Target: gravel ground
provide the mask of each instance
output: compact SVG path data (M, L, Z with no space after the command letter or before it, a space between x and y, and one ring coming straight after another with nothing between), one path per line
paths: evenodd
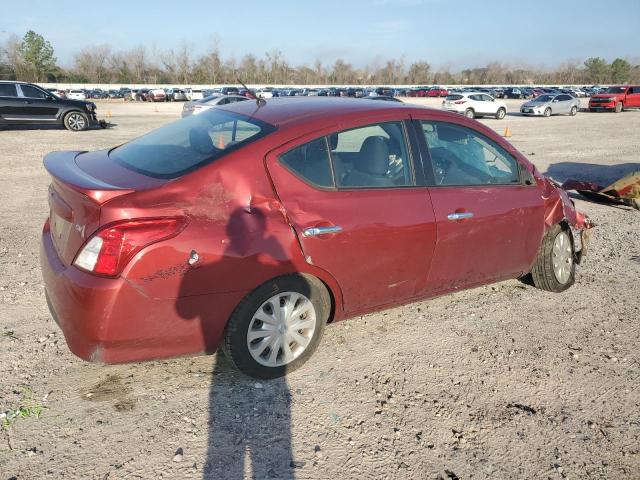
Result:
M73 133L58 129L8 129L0 133L0 412L20 410L23 415L0 427L0 480L14 479L255 478L329 479L333 478L526 479L640 478L640 388L639 337L640 211L575 201L597 223L588 257L578 271L576 285L564 294L550 294L512 280L341 322L328 328L319 350L306 366L281 380L257 382L232 370L222 356L208 356L116 366L86 364L70 353L45 304L38 260L39 234L47 212L46 191L49 180L42 166L42 156L52 150L105 148L120 143L177 118L181 104L129 104L99 101L99 114L109 116L114 128ZM561 181L569 175L604 181L640 165L640 111L617 114L580 113L575 117L524 118L514 114L503 120L481 120L500 133L509 125L513 143L539 167ZM439 100L422 100L437 107ZM520 103L509 101L511 111Z

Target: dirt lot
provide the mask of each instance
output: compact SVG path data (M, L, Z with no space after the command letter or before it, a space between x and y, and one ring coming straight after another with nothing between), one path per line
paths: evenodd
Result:
M49 180L42 166L42 156L51 150L104 148L120 143L177 118L181 104L132 104L101 102L98 113L111 116L114 128L77 133L56 129L9 129L0 133L0 413L23 407L22 416L0 429L0 479L240 478L244 477L316 479L349 478L501 479L522 478L640 478L640 333L640 212L576 201L599 226L593 231L592 246L574 287L562 294L546 293L512 280L331 325L311 363L281 381L257 382L233 371L221 355L118 366L85 364L70 353L45 304L38 260L39 235L47 212L46 191ZM577 117L525 118L511 114L504 120L481 120L501 133L509 126L514 144L542 170L561 180L570 175L605 181L640 165L640 111L617 114L580 113ZM439 99L422 102L439 106ZM508 101L512 111L520 103Z

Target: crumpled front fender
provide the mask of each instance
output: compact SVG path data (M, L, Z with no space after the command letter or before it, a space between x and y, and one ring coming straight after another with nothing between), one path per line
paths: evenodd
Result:
M568 195L566 191L562 189L560 185L548 177L543 177L543 197L545 204L545 214L544 218L545 228L545 232L554 225L564 222L569 226L573 235L574 244L576 251L576 262L579 263L586 254L589 237L589 230L596 225L583 213L576 210L574 203Z

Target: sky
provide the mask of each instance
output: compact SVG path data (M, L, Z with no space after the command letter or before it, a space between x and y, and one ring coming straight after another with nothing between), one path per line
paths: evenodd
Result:
M277 48L292 65L312 64L318 59L326 66L341 58L357 67L382 64L389 59L403 59L407 64L416 61L426 61L434 67L455 71L496 61L512 65L554 67L565 61L581 61L591 56L600 56L610 61L617 57L640 60L640 0L601 1L497 0L367 0L327 0L213 1L196 0L167 2L158 0L92 2L69 0L24 0L13 4L21 8L0 8L0 44L13 33L21 36L31 28L53 44L59 65L71 66L74 53L87 46L109 44L115 52L143 45L151 52L175 48L185 41L198 56L217 42L223 58L233 57L239 58L248 52L260 57Z

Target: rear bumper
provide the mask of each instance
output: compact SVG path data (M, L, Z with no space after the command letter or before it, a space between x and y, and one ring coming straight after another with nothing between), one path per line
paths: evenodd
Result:
M68 267L61 262L54 247L47 223L42 233L40 259L48 306L54 319L62 330L69 348L76 356L88 361L102 363L119 363L173 357L182 355L215 351L231 313L242 297L242 293L202 295L177 299L150 298L139 285L135 285L121 277L114 279L98 277L84 272L72 266Z

